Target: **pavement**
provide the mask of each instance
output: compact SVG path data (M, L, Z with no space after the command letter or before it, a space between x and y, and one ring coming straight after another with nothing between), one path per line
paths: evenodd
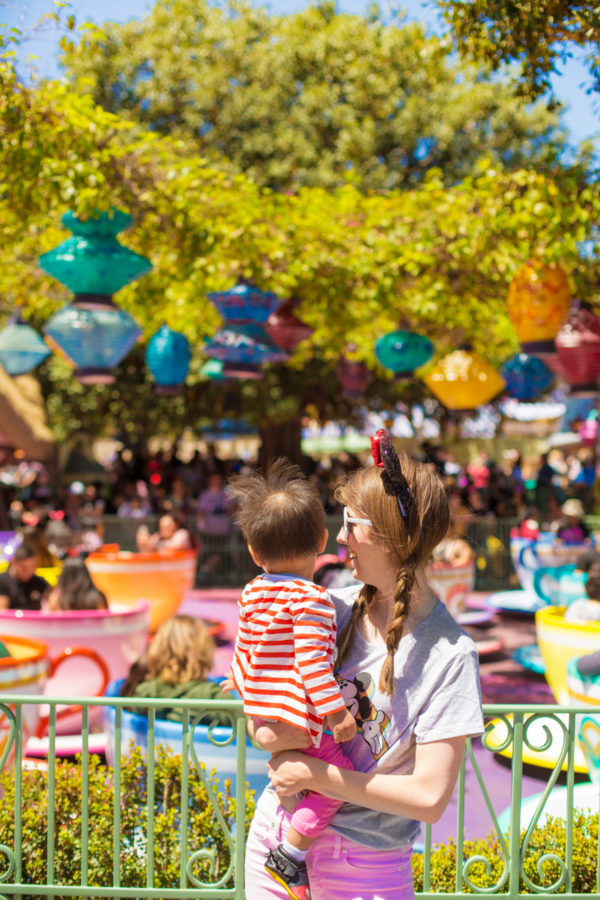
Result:
M479 647L482 695L484 703L513 704L519 703L554 704L554 698L543 675L525 668L512 657L514 651L525 646L535 644L535 624L533 614L493 610L485 603L489 594L473 592L468 600L464 627ZM179 611L222 623L214 669L217 675L228 670L237 626L237 602L240 592L237 588L212 588L189 591ZM497 817L509 806L511 789L510 764L484 748L478 739L473 744L474 756L487 794ZM465 839L484 838L492 829L492 819L475 774L468 762L465 786ZM440 821L432 827L433 843L444 843L457 832L457 803L456 792ZM544 790L550 770L540 767L529 767L522 781L522 799L527 798Z

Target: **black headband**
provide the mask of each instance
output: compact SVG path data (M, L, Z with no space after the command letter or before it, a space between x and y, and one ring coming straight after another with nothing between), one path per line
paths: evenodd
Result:
M407 522L412 500L406 479L403 473L397 453L385 429L379 429L371 439L371 451L376 466L383 468L381 476L385 492L396 498L401 515L405 523Z

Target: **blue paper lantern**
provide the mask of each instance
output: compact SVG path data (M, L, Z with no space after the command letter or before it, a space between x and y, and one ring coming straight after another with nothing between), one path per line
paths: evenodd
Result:
M119 363L134 345L142 333L141 329L129 314L115 307L94 310L77 308L67 305L50 318L44 330L52 344L76 366L75 376L84 384L106 384L114 382L115 378L110 370Z
M275 293L262 291L254 285L243 283L239 283L227 291L208 293L208 297L215 306L226 324L237 323L251 323L264 324L280 303L280 299Z
M184 335L171 329L165 324L152 336L146 348L145 361L157 384L157 392L177 392L181 387L187 375L189 369L190 351L188 340Z
M23 322L13 321L0 332L0 363L7 373L12 376L22 375L30 372L39 365L50 355L51 351L39 334L30 326Z
M76 304L91 307L106 305L114 306L110 296L126 285L152 269L152 264L147 258L121 245L116 239L116 235L131 224L132 220L128 214L114 209L111 213L101 213L97 217L82 221L71 212L67 212L62 218L63 224L73 232L73 236L39 258L40 266L77 295Z
M531 401L550 388L554 380L554 375L545 363L538 357L531 356L525 353L518 353L504 364L500 371L506 383L506 391L512 397L521 401Z
M259 366L266 363L283 361L288 355L278 347L260 325L255 323L238 324L234 325L226 327L217 332L212 339L208 341L204 348L205 353L215 359L221 360L224 364Z
M406 374L411 373L429 361L434 353L434 347L431 341L426 337L417 333L409 332L402 330L398 330L385 335L376 342L375 353L381 365L397 374Z

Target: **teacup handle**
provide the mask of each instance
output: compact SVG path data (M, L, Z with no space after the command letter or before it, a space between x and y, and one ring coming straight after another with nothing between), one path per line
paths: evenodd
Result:
M535 572L539 566L538 556L534 546L531 543L521 548L519 555L519 564L529 572ZM529 565L526 559L526 554L529 550L533 558L533 564Z
M53 676L61 664L66 660L76 656L82 656L92 660L96 663L102 674L102 684L95 696L103 696L110 679L110 674L107 666L103 658L95 651L90 648L76 647L74 648L68 647L50 661L50 665L48 673L48 677ZM82 711L82 706L75 704L57 712L56 718L57 720ZM49 724L49 715L40 717L36 737L41 738Z
M538 597L547 603L551 603L551 595L545 592L543 586L545 578L548 577L548 572L546 568L540 568L533 572L533 584L534 590Z

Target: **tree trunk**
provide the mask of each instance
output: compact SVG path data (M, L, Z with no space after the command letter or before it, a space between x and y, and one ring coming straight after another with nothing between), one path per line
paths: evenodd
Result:
M269 422L260 428L261 445L259 453L259 463L262 467L275 457L284 457L306 469L307 458L302 454L301 445L301 422L299 416L280 422Z

